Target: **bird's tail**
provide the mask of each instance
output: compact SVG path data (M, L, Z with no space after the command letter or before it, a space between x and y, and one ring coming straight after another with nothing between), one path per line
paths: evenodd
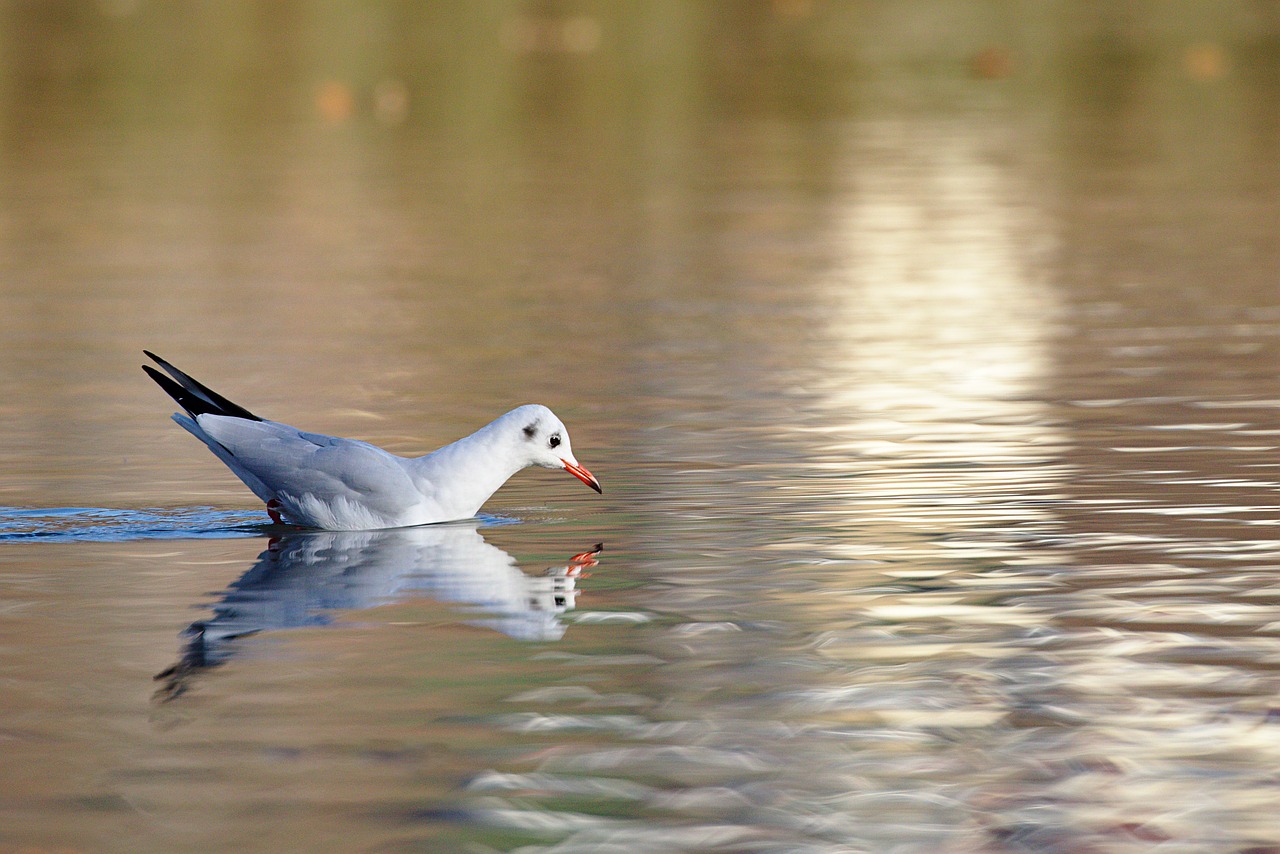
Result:
M255 421L264 420L246 409L222 396L149 351L144 350L145 355L157 363L169 376L163 374L149 366L142 366L143 370L193 418L201 414L213 414L240 418Z

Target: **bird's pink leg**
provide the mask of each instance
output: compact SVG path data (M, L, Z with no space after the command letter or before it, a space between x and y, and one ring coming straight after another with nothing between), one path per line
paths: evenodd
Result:
M267 502L266 507L268 514L274 523L279 524L285 524L281 514L282 504L278 499L273 498Z

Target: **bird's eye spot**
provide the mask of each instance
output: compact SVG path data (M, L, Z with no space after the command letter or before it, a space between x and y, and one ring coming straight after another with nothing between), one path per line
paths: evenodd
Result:
M549 445L553 448L558 447L561 443L561 438L559 434L553 434L549 439Z

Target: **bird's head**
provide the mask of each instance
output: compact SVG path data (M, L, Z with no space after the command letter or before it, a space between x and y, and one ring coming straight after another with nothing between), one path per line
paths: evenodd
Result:
M507 414L517 426L518 434L517 440L530 465L566 470L600 494L602 489L597 479L575 459L568 430L558 417L547 407L538 405L525 405Z

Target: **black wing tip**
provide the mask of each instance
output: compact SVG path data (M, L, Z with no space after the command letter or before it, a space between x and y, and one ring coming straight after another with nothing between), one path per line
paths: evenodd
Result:
M169 379L149 365L142 365L141 367L144 372L159 384L163 385L164 382L171 382Z
M143 353L158 364L168 376L147 365L141 365L142 369L172 398L192 417L202 414L214 414L259 421L263 419L212 390L145 348Z
M147 365L142 365L143 369L160 388L174 400L187 414L193 418L201 414L223 414L216 408L189 391L167 376Z

